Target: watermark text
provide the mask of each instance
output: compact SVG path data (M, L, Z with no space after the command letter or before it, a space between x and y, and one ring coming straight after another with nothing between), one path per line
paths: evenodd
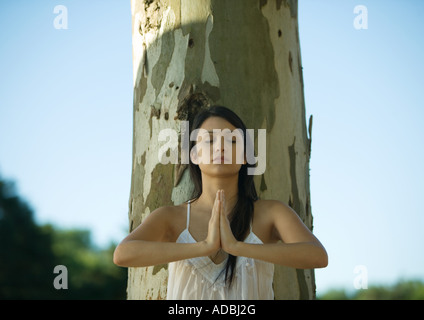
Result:
M257 139L258 151L256 157L253 141L255 129L246 129L246 137L241 129L237 128L232 131L229 129L215 129L211 132L202 128L193 130L189 135L189 121L181 121L180 125L181 137L181 164L189 164L190 159L195 164L232 164L234 160L236 164L245 164L256 165L256 167L248 167L247 170L248 175L259 175L264 173L266 168L266 129L258 129L258 135ZM178 164L179 158L179 139L177 131L169 128L160 130L158 137L160 143L165 142L159 147L158 160L161 164ZM190 141L197 143L189 150ZM233 151L235 151L235 158L233 161Z

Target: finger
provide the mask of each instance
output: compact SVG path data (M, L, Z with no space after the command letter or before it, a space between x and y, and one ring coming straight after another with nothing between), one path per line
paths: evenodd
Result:
M212 213L211 219L216 219L219 215L219 210L220 212L219 208L220 208L219 200L217 200L214 205L214 207Z
M217 206L217 209L221 208L220 207L220 194L219 189L216 194L215 202Z
M215 203L216 203L220 200L219 195L219 191L217 191L215 199Z
M220 208L219 191L219 189L216 194L216 196L212 212L212 217L210 218L214 218L219 217L220 209Z
M225 197L223 189L221 193L220 209L220 213L224 215L225 215Z

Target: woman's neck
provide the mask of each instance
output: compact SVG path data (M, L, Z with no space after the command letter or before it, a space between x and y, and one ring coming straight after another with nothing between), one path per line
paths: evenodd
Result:
M220 190L224 190L225 195L226 209L227 211L232 209L235 205L238 199L238 174L233 176L225 177L212 177L206 176L202 174L202 193L196 202L197 202L199 206L212 209L215 200L217 191Z

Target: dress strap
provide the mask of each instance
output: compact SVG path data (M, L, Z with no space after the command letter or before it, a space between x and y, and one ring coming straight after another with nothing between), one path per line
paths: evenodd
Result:
M189 227L190 215L190 202L189 200L187 207L187 211L186 226L187 231Z

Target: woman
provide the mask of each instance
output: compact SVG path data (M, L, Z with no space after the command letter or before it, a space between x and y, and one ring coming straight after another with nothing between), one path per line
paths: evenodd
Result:
M220 106L214 106L199 113L194 120L192 129L197 138L190 146L190 173L194 186L193 196L191 200L178 206L162 207L155 210L132 232L119 244L114 253L114 264L127 267L141 267L169 263L169 271L167 299L274 299L272 284L274 264L306 269L326 267L328 259L326 251L319 241L303 223L292 209L279 201L258 199L252 176L247 174L248 167L253 167L246 160L246 128L241 119L230 109ZM241 129L244 148L240 148L236 133L228 136L228 132L241 132L234 129ZM236 161L241 151L243 156L241 161Z

